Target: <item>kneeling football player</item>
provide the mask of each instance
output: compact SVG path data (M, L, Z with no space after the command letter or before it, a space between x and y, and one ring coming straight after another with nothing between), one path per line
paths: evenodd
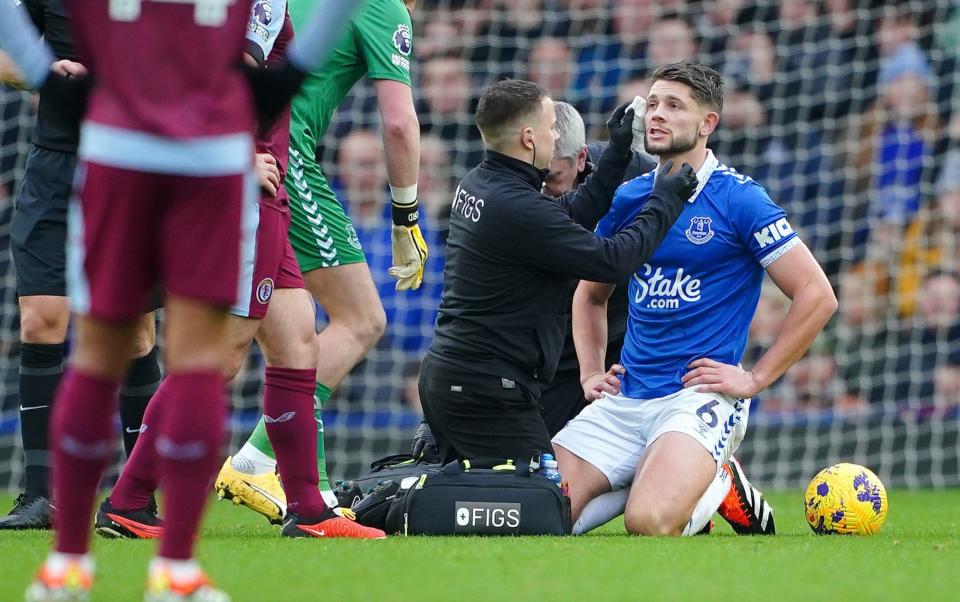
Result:
M751 398L775 381L802 355L836 309L836 299L824 272L791 227L784 213L755 181L720 163L706 147L707 139L717 126L722 108L722 79L714 70L699 65L673 64L656 70L646 104L643 133L647 152L676 166L689 162L697 171L698 186L687 206L653 256L630 280L627 330L620 363L605 370L606 305L614 286L582 281L573 300L573 328L584 394L593 402L553 438L562 476L568 481L574 519L597 522L596 515L623 513L629 533L648 535L692 535L701 532L731 491L730 475L740 497L754 494L737 463L727 464L743 437ZM739 365L765 273L793 301L775 342L748 372ZM657 172L651 171L621 186L596 232L608 237L633 221L649 195ZM768 505L754 506L756 532L772 531Z

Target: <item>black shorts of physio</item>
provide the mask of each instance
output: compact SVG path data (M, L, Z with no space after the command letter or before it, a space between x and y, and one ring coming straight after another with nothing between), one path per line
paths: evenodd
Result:
M494 458L527 459L552 449L548 432L539 411L539 406L531 394L519 384L509 380L470 372L427 356L422 364L419 387L424 414L436 438L439 450L444 462L465 458Z
M19 192L16 198L11 225L11 251L16 273L18 296L49 295L66 297L65 271L66 257L67 214L76 163L76 155L34 146L29 153L25 166L25 172Z

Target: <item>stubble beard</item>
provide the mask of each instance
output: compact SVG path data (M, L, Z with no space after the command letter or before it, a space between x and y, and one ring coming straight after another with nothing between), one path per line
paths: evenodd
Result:
M681 136L674 132L670 141L666 143L651 143L648 138L647 132L644 130L644 143L646 152L652 155L659 156L662 160L666 160L681 154L691 151L696 147L697 141L696 132L687 137Z

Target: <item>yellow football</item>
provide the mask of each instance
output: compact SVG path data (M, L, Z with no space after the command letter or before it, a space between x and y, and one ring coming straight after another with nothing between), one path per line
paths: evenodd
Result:
M888 512L888 502L884 485L874 473L863 466L847 463L840 463L824 469L812 479L806 490L804 504L806 520L813 531L818 534L847 534L870 535L877 533L884 523Z

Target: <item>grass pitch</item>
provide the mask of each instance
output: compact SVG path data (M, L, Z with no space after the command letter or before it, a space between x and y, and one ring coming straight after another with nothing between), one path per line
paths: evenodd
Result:
M773 538L737 537L720 518L712 536L676 539L648 539L626 536L618 520L587 536L562 538L394 538L383 541L280 540L277 529L258 516L224 502L210 504L198 556L215 581L229 591L235 602L256 601L358 600L371 601L571 600L591 602L602 600L784 601L789 600L960 600L960 489L941 491L890 491L890 515L881 533L873 537L814 536L804 522L801 491L770 494L779 534ZM94 601L140 601L147 562L153 551L152 542L95 540L98 572ZM25 586L49 549L49 532L0 533L0 602L20 600ZM0 496L0 510L7 511L12 499Z

